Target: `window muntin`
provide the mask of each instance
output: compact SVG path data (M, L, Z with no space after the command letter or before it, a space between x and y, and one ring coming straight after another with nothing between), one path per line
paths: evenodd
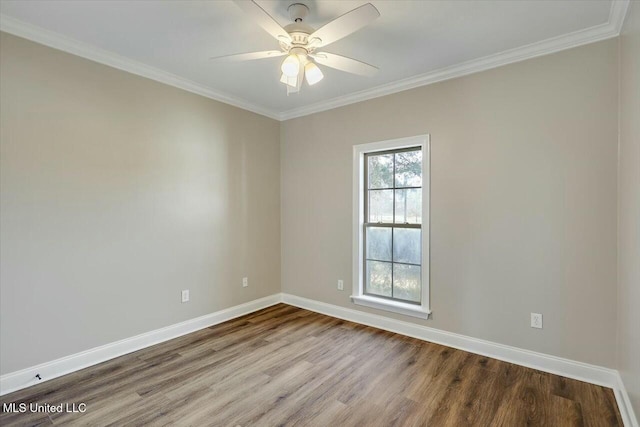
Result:
M422 147L413 147L381 152L364 153L365 178L364 193L363 255L364 294L420 305L422 293L422 199Z

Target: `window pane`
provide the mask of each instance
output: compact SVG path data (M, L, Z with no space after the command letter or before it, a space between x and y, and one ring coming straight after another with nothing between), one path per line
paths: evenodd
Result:
M422 186L422 150L414 151L395 153L395 187L417 187Z
M394 228L393 235L393 261L414 264L421 264L421 229L410 229Z
M390 227L366 227L366 258L384 261L391 261L391 247L392 231Z
M421 267L417 266L400 264L393 264L393 294L394 298L418 302L421 300Z
M366 287L365 292L367 293L391 297L391 276L392 264L386 262L366 261Z
M369 218L368 222L380 222L393 223L393 190L368 190L369 197L368 214Z
M422 189L406 189L402 190L396 190L395 195L395 223L401 223L420 224L422 217Z
M393 188L393 154L386 154L384 155L368 155L368 189L379 188Z

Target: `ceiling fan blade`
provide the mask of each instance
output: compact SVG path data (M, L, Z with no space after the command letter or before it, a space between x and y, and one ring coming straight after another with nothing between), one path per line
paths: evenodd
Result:
M379 17L380 13L371 3L367 3L333 20L317 30L309 36L309 40L316 38L321 39L320 46L325 46L338 40L354 32L367 25Z
M373 76L380 70L376 67L366 63L350 58L339 55L326 52L320 52L310 55L316 62L322 65L351 73L366 76Z
M272 50L274 51L264 51L227 55L215 57L210 58L210 60L229 62L234 62L252 60L262 59L269 58L278 57L286 55L286 52L278 51Z
M268 13L252 0L235 0L235 4L251 17L257 23L265 30L275 38L280 41L290 42L291 38L285 29L280 25Z

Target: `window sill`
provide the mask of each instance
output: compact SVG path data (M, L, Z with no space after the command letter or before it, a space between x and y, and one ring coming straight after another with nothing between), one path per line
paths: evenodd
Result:
M423 307L417 305L368 296L358 296L354 295L350 297L355 304L377 309L393 312L405 315L424 319L428 318L431 312Z

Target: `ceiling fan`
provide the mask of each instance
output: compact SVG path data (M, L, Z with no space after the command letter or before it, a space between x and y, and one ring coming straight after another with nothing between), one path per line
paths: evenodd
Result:
M268 13L252 0L234 0L236 4L279 42L280 50L274 50L236 54L210 58L222 61L243 61L287 56L281 64L282 75L280 82L286 85L287 94L299 92L304 78L310 86L317 83L324 77L322 72L316 63L350 73L367 76L372 76L378 71L378 67L347 57L318 50L356 31L372 22L381 15L370 2L346 13L316 30L303 22L310 10L305 4L295 3L290 5L288 11L293 22L283 28Z

